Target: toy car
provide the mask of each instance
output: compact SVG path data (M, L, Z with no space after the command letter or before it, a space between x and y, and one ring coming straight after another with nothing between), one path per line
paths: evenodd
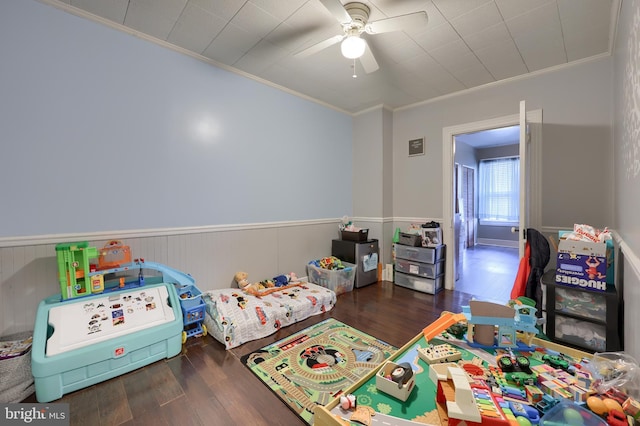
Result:
M544 354L542 358L544 362L554 368L558 368L564 370L568 370L570 365L568 361L561 356Z
M510 355L502 355L497 361L499 367L504 373L517 371L520 372L524 372L531 375L530 363L528 358L524 356L520 355L514 357Z
M521 386L528 385L535 385L537 378L536 374L523 372L520 372L511 372L505 373L505 377L507 380L517 384Z

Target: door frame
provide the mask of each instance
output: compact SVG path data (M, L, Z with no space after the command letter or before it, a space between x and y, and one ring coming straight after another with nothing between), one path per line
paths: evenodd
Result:
M469 243L469 227L468 229L469 220L466 214L463 216L466 220L465 227L465 248L471 247L475 246L477 238L476 212L477 212L476 200L477 196L476 180L476 168L462 164L460 169L461 173L461 182L462 186L469 183L466 169L469 170L472 176L471 181L471 185L473 189L473 194L470 198L470 203L468 198L465 198L465 202L463 203L463 207L466 211L470 205L474 213L471 220L473 231L473 240L471 246Z
M519 125L519 112L515 114L484 120L456 125L443 128L443 226L443 242L449 247L445 262L445 289L454 290L455 280L455 269L454 261L456 248L454 242L454 224L453 175L455 155L455 135L469 133L509 126ZM542 109L526 111L526 118L530 131L529 164L527 168L529 176L529 210L528 214L530 227L539 228L541 221L541 191L542 129Z

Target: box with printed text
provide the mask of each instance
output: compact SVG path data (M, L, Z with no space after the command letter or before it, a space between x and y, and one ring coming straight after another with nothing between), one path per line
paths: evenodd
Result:
M603 242L601 243L586 241L578 241L562 239L559 243L558 248L556 270L556 283L573 287L580 287L588 290L599 291L606 291L607 285L607 243Z

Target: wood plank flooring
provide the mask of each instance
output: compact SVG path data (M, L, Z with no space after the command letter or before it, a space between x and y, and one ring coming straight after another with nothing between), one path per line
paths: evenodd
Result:
M502 247L485 245L476 245L464 250L461 254L462 269L459 274L459 278L455 283L455 289L472 295L479 299L503 303L507 303L516 276L520 260L517 248Z
M228 351L210 336L187 339L181 354L168 360L163 360L116 378L72 393L55 402L70 403L70 425L217 425L301 425L305 424L240 362L240 357L325 319L332 317L398 347L410 340L444 311L459 312L473 297L463 292L443 290L436 295L428 295L397 286L389 282L380 282L339 296L335 307L330 311L279 330L276 334L257 341L250 342ZM23 402L36 402L34 394Z

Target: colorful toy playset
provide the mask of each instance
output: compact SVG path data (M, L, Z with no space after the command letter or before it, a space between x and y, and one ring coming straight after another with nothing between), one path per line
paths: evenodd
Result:
M118 241L111 241L101 251L89 246L87 242L57 244L56 252L61 293L44 299L38 306L34 329L32 355L32 368L37 402L48 402L59 399L62 395L120 375L164 358L169 358L179 354L186 337L207 334L204 325L205 305L191 276L162 264L136 259L132 262L129 248Z
M320 408L316 412L319 424L340 424L353 419L354 410L365 405L379 424L403 424L415 422L429 425L552 426L568 426L631 425L640 418L640 404L637 399L638 366L633 359L622 353L599 354L593 355L534 338L535 310L524 298L505 306L488 302L473 301L458 314L447 312L424 329L422 333L402 348L375 373L375 377L348 390L346 397L356 401L345 408L329 404L327 409ZM409 387L393 386L392 373L398 366L411 367ZM464 336L459 334L460 329L466 329Z

